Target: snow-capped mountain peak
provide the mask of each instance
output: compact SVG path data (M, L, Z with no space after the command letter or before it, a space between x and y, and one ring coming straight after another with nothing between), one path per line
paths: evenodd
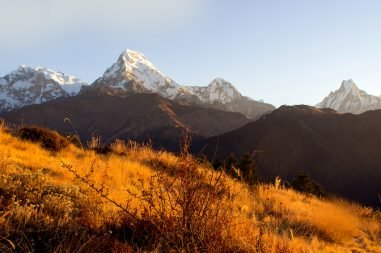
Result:
M362 113L369 110L381 109L381 98L379 97L367 94L365 91L359 89L353 80L349 79L343 81L339 89L335 91L330 93L323 101L316 105L316 107L321 108L331 108L341 113L353 113L355 114Z
M359 89L352 79L347 79L349 80L344 80L341 85L340 89L342 89L347 93L352 92L350 91L354 92L358 92L360 91Z
M110 89L118 89L121 93L130 92L148 92L157 93L165 97L172 98L176 96L179 85L163 74L142 54L127 48L119 57L116 63L114 63L111 67L107 69L103 76L94 83L95 86L105 86Z
M226 90L229 89L233 89L233 90L237 91L236 89L231 83L220 77L218 77L211 81L208 86L212 88L222 88Z
M236 100L242 96L232 84L221 78L216 78L207 86L200 87L198 86L188 86L180 85L161 72L142 54L127 48L119 57L116 63L106 70L103 76L95 82L95 86L107 87L108 90L112 89L113 93L117 90L122 93L131 92L146 92L157 93L165 98L174 99L187 99L187 97L192 97L192 101L195 97L201 102L210 104L216 101L224 104Z
M159 72L155 66L141 53L128 49L126 49L122 54L121 56L124 61L126 66L130 65L141 66L146 66L151 69L156 71Z
M150 70L158 73L163 77L165 76L164 75L160 73L154 65L141 53L128 49L126 49L119 57L117 61L111 68L107 69L104 75L104 76L109 77L110 77L116 74L121 71L125 73L136 71L140 71L142 72L145 70Z
M11 82L18 78L24 79L27 77L35 79L37 75L43 75L44 79L51 80L60 85L63 90L67 92L70 96L78 94L79 91L82 85L88 85L88 84L79 79L74 76L70 75L65 75L64 73L47 68L38 66L33 68L25 65L20 65L17 69L11 72L7 77L9 82ZM28 84L34 85L33 80Z
M61 72L55 71L47 68L39 67L29 67L21 64L17 69L0 79L0 111L6 111L16 109L26 105L42 103L59 97L64 97L76 95L82 86L87 84L75 77L70 75L66 75Z
M209 95L209 99L211 102L218 101L223 103L227 103L232 102L242 97L241 93L229 82L221 78L216 78L207 87Z
M181 85L171 79L160 71L141 53L127 49L121 53L116 62L106 70L102 77L98 78L91 86L82 91L94 89L112 95L126 96L131 93L155 93L165 98L169 99L194 104L193 103L224 110L241 112L251 118L256 117L257 115L274 109L274 107L266 104L262 106L260 103L241 95L237 89L229 82L221 78L216 78L206 86L189 86ZM257 108L260 108L257 112Z

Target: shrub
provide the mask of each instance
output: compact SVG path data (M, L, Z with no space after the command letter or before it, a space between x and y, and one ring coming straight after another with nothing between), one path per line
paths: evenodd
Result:
M228 247L225 242L226 236L225 232L232 221L232 217L231 208L228 203L227 199L230 192L225 180L225 175L222 171L215 173L205 168L201 168L194 158L184 150L180 155L177 165L172 171L167 171L166 168L157 168L157 173L147 182L140 181L136 185L139 194L130 192L131 195L138 199L144 204L141 221L144 225L145 229L139 232L145 232L148 225L150 231L149 236L152 243L166 250L171 249L179 250L208 252L212 251L216 252L224 250ZM153 159L153 166L158 167Z
M242 157L240 162L238 166L241 171L244 182L245 181L250 185L254 185L258 183L259 179L257 165L253 157L254 156L247 153Z
M213 167L217 170L224 170L231 176L239 179L244 181L250 185L254 185L259 182L259 178L257 166L256 162L254 159L254 155L255 154L251 155L247 153L239 160L231 153L224 163L223 161L217 160L213 163Z
M110 150L115 154L120 155L125 155L128 148L126 144L123 140L116 139L110 146Z
M87 145L88 149L93 150L98 154L108 154L112 151L110 147L102 143L101 138L98 136L92 136L91 140L87 143Z
M303 193L307 193L312 194L316 196L324 196L325 194L323 187L314 180L307 175L306 176L305 172L301 171L297 175L292 181L291 186L296 190Z
M232 207L229 198L231 193L226 180L226 175L224 171L215 172L199 162L188 153L188 142L186 140L175 166L167 167L154 156L148 159L155 170L155 174L146 180L142 178L132 183L133 188L127 191L129 201L138 201L140 208L133 209L126 205L121 204L109 197L107 189L102 185L96 186L89 175L81 176L70 166L64 164L75 176L105 199L119 208L124 214L124 225L118 232L124 236L130 235L128 239L132 245L140 249L165 251L206 252L219 252L226 251L229 247L227 242L229 238L228 228L233 222Z
M23 127L18 130L18 135L22 140L26 140L39 143L44 148L51 151L58 151L64 148L69 145L69 141L55 131L46 128L31 126L27 126L29 127Z

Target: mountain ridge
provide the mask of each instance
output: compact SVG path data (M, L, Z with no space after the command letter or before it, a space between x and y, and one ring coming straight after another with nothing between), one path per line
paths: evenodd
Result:
M318 109L314 107L302 105L296 106L283 106L264 116L239 128L226 133L203 140L195 144L194 153L198 154L201 149L209 159L227 159L231 153L240 158L247 153L254 153L260 173L266 181L272 182L277 175L290 182L297 174L301 170L305 171L325 187L327 191L368 205L379 206L377 193L381 191L379 183L381 179L381 173L379 166L381 159L379 152L381 145L381 136L379 132L381 128L381 110L368 111L362 114L341 114L331 109Z
M184 131L188 131L195 139L203 138L220 134L242 126L251 121L242 114L235 112L228 112L200 106L182 104L162 97L154 93L132 93L123 97L88 91L79 95L50 101L46 103L27 106L11 112L0 114L7 123L17 125L23 124L47 127L65 134L75 134L71 125L64 122L65 117L70 119L81 139L86 142L94 135L101 137L102 142L110 143L117 139L142 141L143 142L152 140L155 147L164 147L169 150L177 150Z

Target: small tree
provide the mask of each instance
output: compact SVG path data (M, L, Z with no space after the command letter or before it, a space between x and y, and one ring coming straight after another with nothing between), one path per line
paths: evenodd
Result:
M230 154L228 158L225 163L225 171L230 174L233 175L234 175L235 171L238 166L237 167L238 162L237 158L233 155L235 154Z
M155 154L148 154L150 165L156 172L148 179L141 178L131 182L133 189L127 189L128 199L126 206L116 201L109 196L107 188L103 185L97 185L91 178L93 168L87 175L81 175L69 165L63 164L77 178L92 189L103 198L124 212L125 225L123 235L131 233L131 243L139 248L168 252L172 251L181 252L224 252L232 246L228 244L229 237L229 228L233 222L233 209L229 200L232 195L227 179L226 173L222 170L218 172L211 170L206 162L200 162L188 152L190 140L187 134L175 166L167 167ZM139 204L139 208L131 208L129 203L136 200Z
M314 180L307 175L304 171L300 171L292 181L291 186L296 190L300 192L312 194L318 196L323 196L325 195L323 187Z
M254 185L254 184L258 183L259 178L258 175L257 166L253 156L248 153L246 153L242 158L238 166L241 171L243 179L250 185Z

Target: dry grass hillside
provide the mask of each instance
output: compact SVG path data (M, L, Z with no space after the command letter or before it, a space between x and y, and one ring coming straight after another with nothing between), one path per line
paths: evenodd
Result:
M115 142L109 154L98 154L93 150L84 150L69 143L51 151L42 145L17 138L3 126L0 131L0 252L140 252L145 251L164 252L173 251L198 252L381 252L381 214L375 210L340 200L328 200L304 195L283 187L281 181L268 185L250 186L230 178L222 172L213 171L207 163L194 158L184 151L178 156L131 143Z

